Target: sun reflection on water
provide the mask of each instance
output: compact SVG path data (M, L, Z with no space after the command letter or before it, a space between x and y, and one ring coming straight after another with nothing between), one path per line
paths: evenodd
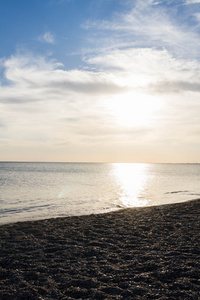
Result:
M144 198L144 192L145 186L147 182L148 177L147 173L147 169L148 165L144 164L118 163L120 164L113 164L113 174L115 177L116 181L120 191L120 195L119 199L120 201L122 206L129 207L134 207L145 206L148 204L148 200Z

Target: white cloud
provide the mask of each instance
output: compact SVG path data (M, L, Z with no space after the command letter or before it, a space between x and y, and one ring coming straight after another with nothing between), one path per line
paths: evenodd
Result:
M51 44L54 44L55 40L54 35L50 32L46 32L42 35L38 37L39 41Z
M131 93L134 103L143 99L154 98L164 106L158 113L166 132L173 131L177 118L175 120L166 118L176 111L179 116L179 124L185 124L185 114L194 121L197 117L195 114L199 107L198 101L200 92L200 64L196 61L175 60L166 50L143 49L120 50L88 58L87 63L95 66L97 71L71 70L64 70L60 64L54 61L46 61L43 57L27 56L14 56L4 61L5 75L10 84L0 87L0 100L2 112L1 124L4 131L6 130L11 139L17 136L22 139L35 139L38 135L43 141L56 138L57 142L64 140L79 143L87 140L94 141L100 138L106 141L121 139L132 139L134 135L138 135L138 130L143 132L143 138L146 134L151 137L151 131L155 131L154 123L158 117L155 114L155 119L148 129L144 127L128 129L118 127L114 116L106 105L118 98L125 106L127 102L122 99ZM182 136L179 131L177 135Z
M135 49L118 50L105 54L88 58L87 63L93 64L99 67L100 69L104 67L109 70L113 70L116 78L116 82L121 85L124 85L128 88L141 89L151 88L153 84L155 87L154 92L159 92L161 85L163 88L163 92L167 94L173 90L182 93L184 90L199 91L200 72L200 64L197 60L189 61L181 59L176 59L165 50L145 49L141 49L133 48ZM169 89L170 83L171 85L171 89ZM156 86L159 89L156 91Z
M153 47L159 49L165 48L178 57L192 57L194 58L199 56L200 44L199 33L197 32L195 27L193 28L186 23L180 22L175 9L170 8L170 12L165 6L158 5L153 1L134 1L133 5L133 1L128 12L114 14L112 20L105 20L97 22L86 22L83 26L86 30L94 29L98 30L98 38L97 40L96 35L92 37L92 30L90 33L89 41L97 49L107 49L123 47L148 48L146 47L152 48ZM192 12L188 12L188 18L191 13Z
M185 0L186 4L196 4L200 3L200 0Z
M194 16L199 23L200 21L200 13L195 13Z

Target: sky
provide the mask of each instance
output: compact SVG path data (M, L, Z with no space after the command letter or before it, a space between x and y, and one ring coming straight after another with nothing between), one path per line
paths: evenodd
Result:
M0 161L101 162L168 163L193 163L200 162L200 0L97 0L9 0L0 2Z

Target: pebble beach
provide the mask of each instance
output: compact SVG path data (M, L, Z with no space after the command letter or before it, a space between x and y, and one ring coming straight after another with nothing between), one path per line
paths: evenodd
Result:
M112 213L73 217L57 218L35 221L12 223L0 226L0 241L1 245L0 262L0 299L90 299L200 299L200 250L199 246L200 236L200 199L181 203L150 207L123 209Z

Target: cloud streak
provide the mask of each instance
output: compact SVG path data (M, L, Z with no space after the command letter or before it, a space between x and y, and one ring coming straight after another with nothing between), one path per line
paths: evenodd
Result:
M188 4L199 4L200 2L200 0L185 0L185 3Z

